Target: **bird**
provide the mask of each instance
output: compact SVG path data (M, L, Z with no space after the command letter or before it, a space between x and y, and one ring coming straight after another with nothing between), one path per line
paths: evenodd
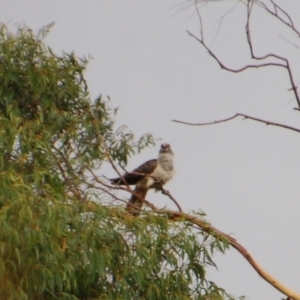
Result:
M149 189L155 189L155 191L163 190L161 189L166 183L172 179L175 174L174 161L174 154L169 143L163 143L161 146L158 157L157 159L152 159L147 161L135 169L131 172L126 173L122 176L117 178L110 179L110 182L115 185L135 185L134 193L132 194L130 199L125 208L131 215L136 216L140 214L142 207L144 201L140 199L145 199L147 193Z

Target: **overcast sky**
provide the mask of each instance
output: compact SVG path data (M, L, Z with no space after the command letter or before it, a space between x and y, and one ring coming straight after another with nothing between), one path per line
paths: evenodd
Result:
M199 35L199 20L191 2L187 0L138 0L97 0L81 1L1 0L0 21L12 29L19 23L24 23L35 31L52 21L57 22L45 42L58 53L72 51L81 56L93 56L86 75L92 96L109 95L112 100L112 106L120 108L116 125L126 124L135 134L137 138L144 133L149 133L171 144L175 154L177 175L166 187L180 203L186 212L201 209L207 213L207 219L217 228L232 235L249 250L265 269L281 281L300 293L300 245L299 238L300 216L300 195L299 172L300 134L248 120L237 119L223 124L201 127L191 127L170 122L175 119L192 122L206 122L227 117L239 112L300 128L300 113L294 109L296 102L285 70L276 68L257 69L238 74L229 73L221 69L218 65L196 40L188 36L186 30ZM227 66L237 68L251 62L244 33L246 10L244 5L234 0L224 0L200 5L207 42ZM250 300L279 300L283 296L261 278L240 254L232 249L225 255L216 255L219 271L210 271L210 278L236 296L245 295ZM252 21L254 49L259 56L271 52L288 57L291 61L296 83L300 83L300 49L290 43L300 44L296 35L260 9L255 11ZM300 28L300 0L282 0L277 2L292 15L296 27ZM157 157L158 146L132 158L127 168L131 169L148 159ZM159 206L174 207L165 196L150 192L147 199ZM105 170L108 176L114 176L113 170Z

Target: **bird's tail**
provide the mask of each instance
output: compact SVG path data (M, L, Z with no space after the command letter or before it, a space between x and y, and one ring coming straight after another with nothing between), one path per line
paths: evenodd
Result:
M140 213L142 208L143 202L142 198L143 199L145 199L148 189L149 188L140 187L136 187L134 191L135 194L132 194L132 195L129 201L126 206L126 211L127 211L134 216L138 216Z

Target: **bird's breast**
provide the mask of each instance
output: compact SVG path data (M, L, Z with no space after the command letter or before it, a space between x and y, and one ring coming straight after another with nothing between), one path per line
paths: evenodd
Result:
M170 170L168 170L164 169L161 165L158 164L158 165L154 171L151 175L148 180L148 187L150 187L154 184L156 180L160 182L161 185L163 185L172 179L175 173L174 169Z

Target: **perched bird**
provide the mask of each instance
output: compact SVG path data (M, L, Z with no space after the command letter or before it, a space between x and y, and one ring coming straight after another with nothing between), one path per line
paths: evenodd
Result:
M161 190L162 186L172 179L175 173L173 159L174 161L174 155L171 148L169 144L162 144L159 153L158 158L147 161L131 172L125 174L121 177L110 179L111 183L118 185L135 185L134 193L137 195L132 194L132 195L125 209L134 216L139 216L143 203L141 199L145 199L148 190L154 188L156 191Z

